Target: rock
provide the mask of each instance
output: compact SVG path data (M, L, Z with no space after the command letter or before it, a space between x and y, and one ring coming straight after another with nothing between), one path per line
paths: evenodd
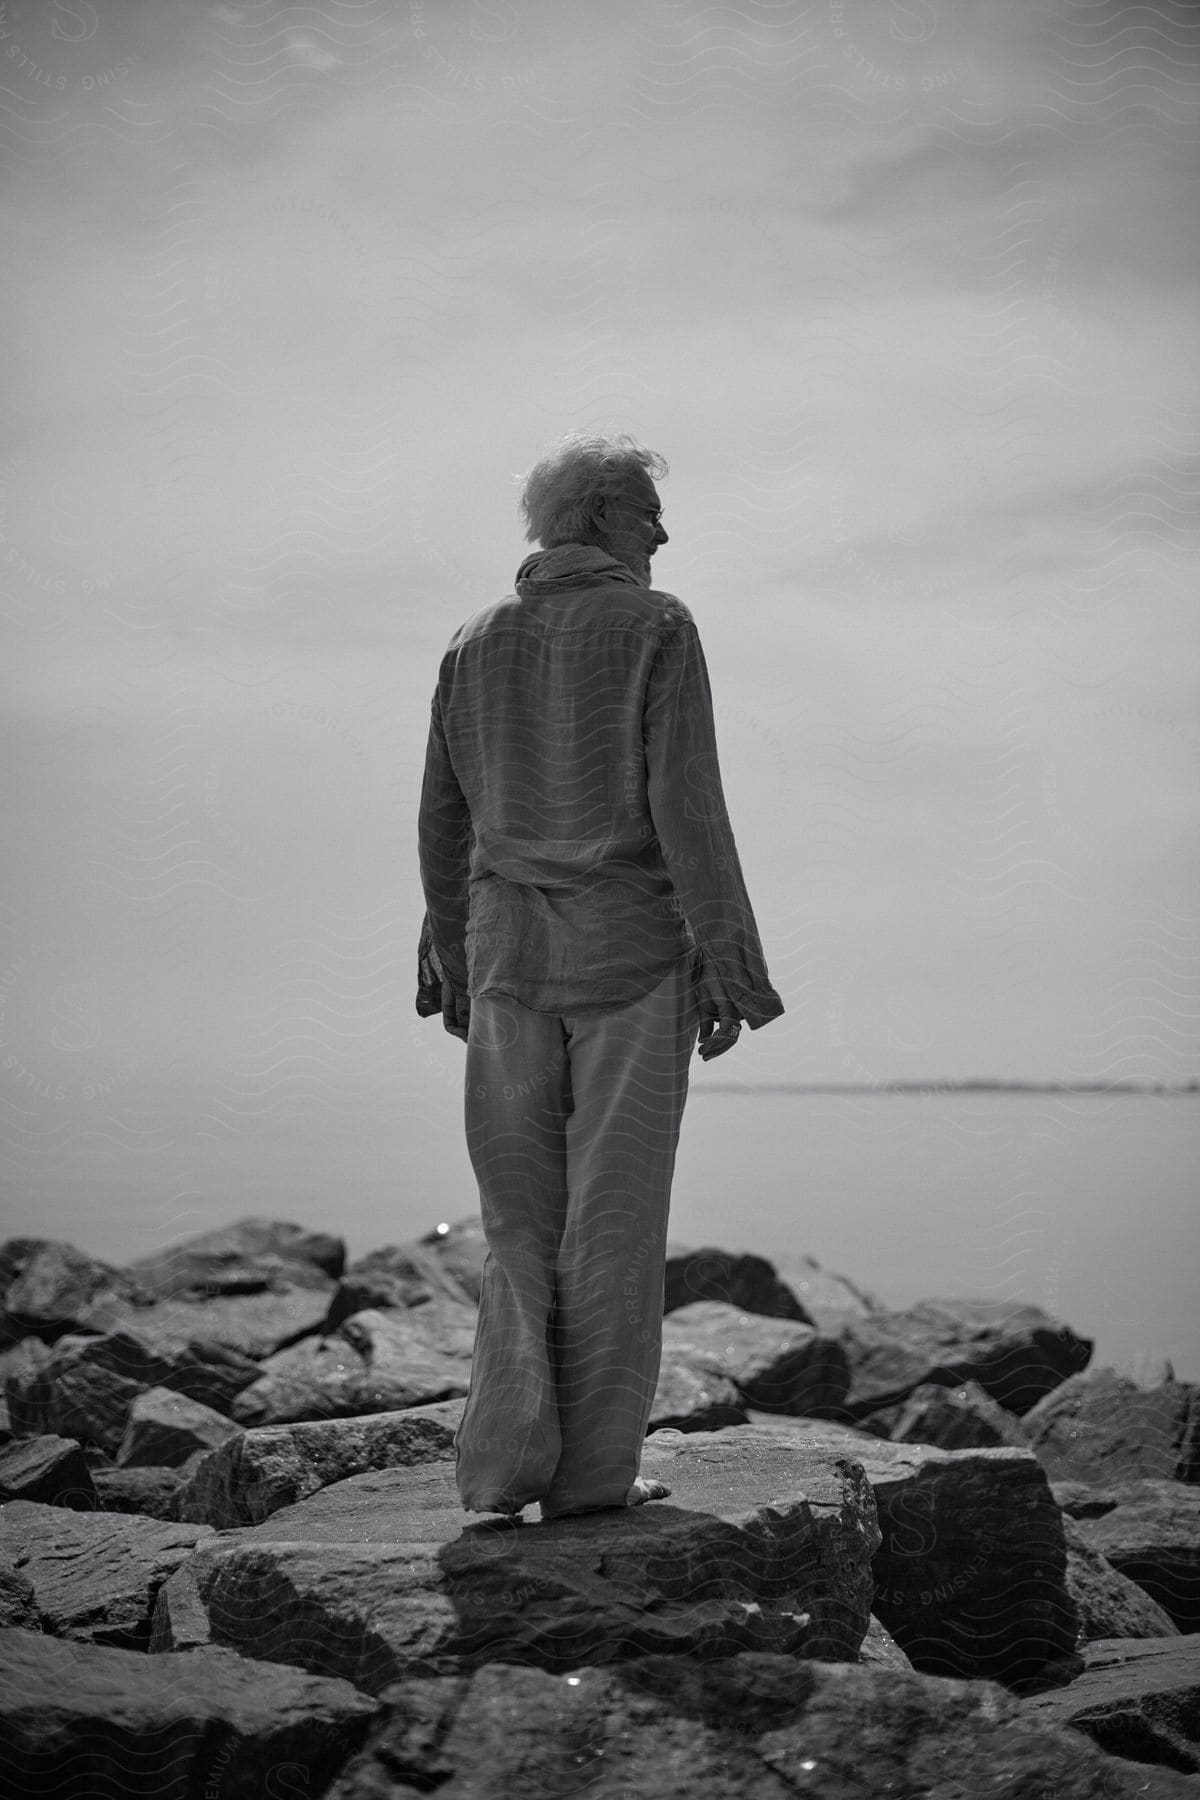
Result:
M1200 1637L1181 1636L1169 1639L1109 1638L1088 1644L1083 1652L1087 1668L1068 1688L1028 1698L1023 1705L1027 1717L1049 1723L1067 1725L1088 1735L1104 1752L1141 1764L1159 1764L1186 1773L1200 1773Z
M902 1403L862 1416L860 1426L894 1442L925 1443L947 1449L1026 1445L1024 1421L1007 1411L976 1382L968 1382L956 1389L929 1382L916 1387Z
M1183 1634L1200 1630L1200 1488L1167 1480L1144 1478L1102 1490L1076 1483L1054 1483L1053 1491L1060 1506L1077 1521L1085 1542L1142 1589L1163 1608Z
M191 1555L199 1542L213 1535L209 1527L195 1524L169 1524L124 1514L88 1513L14 1500L0 1507L0 1554L32 1583L43 1628L56 1636L135 1649L147 1648L155 1597L165 1578Z
M50 1434L73 1437L115 1454L121 1443L131 1406L139 1394L152 1387L166 1387L227 1413L236 1395L259 1376L260 1365L230 1349L209 1343L158 1339L125 1328L98 1336L67 1335L57 1341L44 1365L27 1373L8 1374L7 1389L14 1430L21 1435Z
M299 1286L284 1285L271 1292L222 1294L207 1298L186 1295L163 1301L128 1323L150 1341L168 1344L187 1340L203 1341L246 1359L263 1360L322 1330L337 1285L330 1281Z
M717 1301L699 1301L680 1308L663 1319L662 1360L670 1366L683 1365L701 1376L723 1376L733 1383L742 1404L764 1411L816 1415L838 1410L848 1389L849 1373L840 1345L798 1321L757 1315Z
M100 1509L106 1512L133 1514L169 1522L179 1520L178 1503L180 1493L187 1483L194 1462L199 1461L204 1453L197 1453L183 1468L149 1467L114 1468L93 1471Z
M712 1434L657 1433L644 1444L642 1469L672 1489L670 1500L550 1522L464 1521L449 1460L369 1472L323 1490L265 1522L209 1540L162 1586L151 1644L156 1651L209 1640L267 1660L292 1660L318 1673L339 1673L372 1694L406 1674L453 1673L482 1661L530 1662L555 1671L660 1652L708 1659L751 1647L785 1651L797 1657L856 1658L872 1611L870 1561L878 1543L871 1492L859 1468L836 1454L741 1428Z
M479 1213L474 1213L455 1222L440 1224L419 1240L420 1245L432 1249L443 1269L467 1295L473 1304L478 1305L481 1288L482 1273L488 1250Z
M50 1343L66 1332L77 1330L106 1331L118 1315L151 1302L152 1296L134 1276L84 1254L68 1243L32 1238L13 1238L0 1245L0 1343L13 1343L32 1334Z
M98 1503L94 1480L78 1443L72 1439L48 1434L29 1440L17 1440L0 1452L0 1502L20 1499L82 1510L94 1510Z
M854 1318L865 1318L889 1312L883 1301L845 1276L828 1271L811 1255L784 1253L773 1258L776 1274L794 1295L822 1332L829 1334L838 1326Z
M241 1435L244 1428L215 1410L165 1387L153 1387L137 1395L130 1407L122 1439L116 1453L116 1461L121 1467L146 1466L173 1468L181 1466L198 1450L212 1450L229 1439Z
M156 1252L127 1265L125 1272L162 1300L189 1294L209 1299L218 1295L248 1294L259 1295L284 1287L311 1286L323 1291L342 1277L346 1250L342 1239L306 1229L294 1223L256 1218L248 1218L186 1240L164 1251Z
M1030 1444L1052 1480L1076 1480L1106 1484L1145 1477L1200 1483L1200 1387L1171 1380L1149 1391L1107 1366L1072 1376L1037 1403L1023 1419Z
M919 1800L1042 1800L1185 1800L1195 1792L1188 1778L1107 1757L1079 1733L1025 1716L1020 1703L990 1682L941 1680L890 1668L793 1659L781 1654L747 1652L703 1662L655 1654L617 1665L581 1665L568 1675L496 1663L452 1679L407 1679L390 1688L365 1745L328 1789L325 1800L412 1800L435 1791L449 1800L552 1800L587 1793L605 1800L793 1800Z
M875 1498L882 1542L873 1562L874 1613L922 1673L994 1680L1016 1691L1069 1678L1083 1667L1075 1649L1080 1622L1066 1585L1067 1556L1062 1515L1043 1471L1029 1450L1006 1447L952 1452L921 1445L899 1445L864 1436L841 1451L862 1468ZM795 1434L791 1423L757 1427L786 1440Z
M1063 1522L1068 1554L1066 1586L1079 1614L1081 1636L1086 1640L1113 1638L1147 1638L1178 1635L1178 1628L1167 1613L1147 1592L1113 1566L1105 1556L1091 1546L1075 1519L1064 1513Z
M335 1330L346 1318L366 1309L406 1308L421 1305L436 1297L461 1305L476 1305L478 1288L472 1295L455 1278L436 1251L421 1243L411 1243L398 1246L384 1246L359 1259L347 1268L332 1299L324 1327L326 1333Z
M931 1382L954 1388L972 1380L1010 1412L1024 1414L1046 1393L1086 1365L1093 1346L1035 1306L979 1300L929 1300L908 1309L845 1322L836 1333L851 1370L851 1383L841 1416L851 1423L905 1400L918 1387Z
M665 1313L670 1314L680 1308L701 1301L718 1301L744 1312L795 1320L806 1325L815 1323L786 1284L780 1281L772 1264L761 1256L706 1248L693 1250L668 1244L665 1269Z
M737 1385L727 1376L696 1365L687 1359L687 1353L677 1356L671 1347L662 1356L648 1429L711 1430L749 1422L749 1415L742 1401Z
M6 1792L16 1795L52 1794L63 1800L105 1796L151 1800L263 1800L264 1795L321 1794L347 1758L358 1750L379 1704L339 1680L310 1676L290 1665L253 1664L227 1649L207 1648L172 1657L153 1657L6 1630L0 1632L0 1728L5 1748Z
M859 1651L859 1664L907 1670L912 1670L913 1666L907 1655L874 1614L868 1623L868 1630Z
M10 1376L16 1379L33 1377L51 1358L53 1351L37 1337L30 1336L0 1351L0 1391L4 1392L0 1404L0 1444L7 1444L16 1438L9 1407L7 1386Z
M257 1381L240 1393L232 1406L233 1417L244 1425L255 1426L404 1409L467 1394L476 1324L475 1308L434 1299L418 1308L387 1312L369 1309L345 1320L335 1333L319 1339L309 1339L264 1361Z
M249 1429L197 1462L178 1500L177 1517L225 1528L256 1524L326 1487L366 1471L453 1458L453 1438L466 1403L460 1398L421 1407L339 1419L300 1422Z
M18 1628L27 1631L40 1632L42 1628L32 1584L7 1558L0 1558L0 1627ZM2 1716L2 1702L0 1702L0 1716Z

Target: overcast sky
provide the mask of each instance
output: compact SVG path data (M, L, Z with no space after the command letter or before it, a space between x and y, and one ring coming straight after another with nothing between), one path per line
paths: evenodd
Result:
M89 1239L77 1219L98 1180L129 1231L136 1193L156 1194L155 1228L300 1185L316 1139L345 1192L386 1191L403 1128L414 1157L459 1149L461 1046L415 1015L416 803L436 661L460 622L508 591L523 553L515 477L568 427L629 429L669 460L656 581L692 608L708 655L727 797L772 976L788 1012L695 1082L1185 1079L1197 1073L1197 517L1196 8L1074 0L739 0L739 5L419 0L204 5L168 0L0 0L2 395L0 399L0 725L5 773L0 931L0 1153L22 1227ZM216 1145L237 1172L239 1201L214 1190Z

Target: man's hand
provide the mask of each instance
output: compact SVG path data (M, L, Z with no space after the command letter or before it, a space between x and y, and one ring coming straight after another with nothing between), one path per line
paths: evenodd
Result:
M447 1032L466 1042L468 1038L470 1011L470 1003L469 996L458 992L447 978L442 978L442 1012L444 1027Z
M737 1043L741 1028L741 1020L714 971L705 961L696 980L696 986L700 1017L697 1051L702 1060L706 1062L724 1053Z

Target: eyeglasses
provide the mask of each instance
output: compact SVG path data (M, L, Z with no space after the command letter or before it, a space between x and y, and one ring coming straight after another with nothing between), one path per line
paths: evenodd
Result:
M659 508L652 509L618 496L617 503L631 510L635 510L649 517L655 530L660 527L663 516L663 510Z

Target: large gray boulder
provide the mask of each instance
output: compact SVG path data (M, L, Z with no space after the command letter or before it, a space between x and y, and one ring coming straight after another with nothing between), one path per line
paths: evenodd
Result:
M59 1339L42 1365L7 1375L7 1391L14 1432L22 1436L53 1435L72 1437L115 1455L120 1447L134 1400L151 1387L165 1387L227 1414L237 1394L260 1375L259 1363L225 1346L197 1340L155 1339L139 1331L124 1328L96 1336L69 1334Z
M799 1657L856 1658L871 1614L871 1559L879 1542L871 1491L858 1466L811 1446L791 1446L744 1427L714 1434L657 1433L645 1443L641 1468L671 1487L667 1501L552 1521L464 1520L450 1459L358 1475L279 1512L261 1526L223 1533L200 1546L160 1591L151 1646L159 1651L214 1641L267 1660L294 1660L314 1672L340 1674L372 1694L408 1673L447 1672L483 1661L534 1663L553 1670L662 1652L705 1659L747 1648L780 1650Z
M1200 1635L1158 1639L1101 1639L1084 1648L1085 1671L1067 1688L1029 1698L1024 1703L1026 1717L1068 1726L1087 1734L1104 1752L1145 1764L1160 1763L1185 1773L1200 1774Z
M160 1585L192 1554L198 1542L213 1535L211 1528L201 1524L165 1523L131 1515L81 1511L15 1500L0 1507L0 1554L32 1585L42 1628L58 1637L141 1650L148 1647L152 1614Z
M185 1294L162 1301L124 1322L148 1340L168 1346L181 1340L199 1340L256 1361L275 1354L323 1330L337 1285L331 1280L315 1279L299 1284L282 1283L278 1288L261 1293L247 1292L217 1293L208 1297L201 1294Z
M0 1503L18 1499L81 1510L94 1510L99 1503L93 1476L80 1446L74 1439L51 1435L13 1442L0 1451Z
M1022 1420L1030 1444L1053 1481L1072 1480L1107 1485L1144 1477L1200 1484L1200 1386L1170 1380L1148 1390L1108 1366L1074 1375L1046 1395Z
M1142 1589L1167 1612L1182 1633L1200 1631L1200 1488L1168 1480L1144 1478L1104 1488L1073 1482L1055 1482L1053 1492L1063 1511L1074 1518L1086 1543Z
M746 1312L794 1320L812 1326L815 1321L788 1286L780 1280L772 1263L760 1256L708 1247L692 1250L669 1242L665 1264L664 1309L667 1314L699 1301L716 1301Z
M1093 1345L1035 1306L1007 1302L968 1300L926 1300L904 1310L843 1322L836 1334L852 1374L842 1416L851 1423L905 1400L917 1388L931 1382L955 1388L973 1380L1005 1409L1021 1416L1046 1394L1087 1364Z
M844 1275L827 1270L813 1256L802 1253L785 1252L773 1256L772 1261L777 1277L794 1296L821 1331L829 1333L838 1325L855 1318L867 1318L890 1310L879 1297Z
M142 1467L179 1468L199 1451L208 1451L242 1434L243 1428L223 1414L169 1388L157 1386L138 1394L129 1409L123 1436L115 1457L120 1467Z
M218 1295L245 1294L261 1295L282 1286L311 1285L323 1291L342 1277L346 1249L342 1239L286 1221L250 1217L192 1237L126 1265L125 1273L162 1300L186 1295L212 1298Z
M1166 1611L1145 1590L1121 1572L1091 1544L1075 1519L1064 1513L1063 1526L1068 1555L1066 1586L1079 1614L1081 1637L1086 1640L1144 1638L1179 1635L1179 1629Z
M311 1338L263 1361L257 1380L238 1395L231 1408L233 1417L244 1426L255 1426L395 1410L468 1394L477 1315L472 1306L444 1300L432 1300L417 1308L381 1311L372 1309L353 1315L327 1336Z
M102 1795L132 1800L258 1800L294 1794L319 1794L361 1743L380 1705L341 1680L312 1676L291 1665L251 1663L226 1648L205 1648L175 1657L156 1657L8 1629L0 1631L0 1732L4 1747L4 1792L15 1796L54 1795L59 1800L89 1800Z
M1062 1516L1043 1470L1028 1450L1010 1447L947 1451L930 1446L896 1444L866 1436L845 1444L843 1454L862 1468L875 1498L882 1541L873 1562L874 1612L919 1670L928 1674L997 1680L1017 1692L1069 1679L1083 1667L1075 1650L1081 1624L1066 1584L1067 1555ZM755 1427L795 1442L796 1431L790 1421ZM822 1424L810 1426L815 1437L828 1429Z
M12 1238L0 1245L0 1344L10 1344L28 1336L36 1336L49 1344L68 1331L104 1331L136 1309L150 1304L153 1296L134 1275L89 1256L67 1243L36 1238Z
M749 1422L749 1411L736 1382L703 1359L692 1355L693 1345L685 1345L678 1353L669 1341L662 1355L648 1427L651 1431L666 1429L708 1431Z
M200 1460L203 1454L198 1452L181 1467L93 1467L92 1472L100 1509L106 1512L128 1513L169 1522L177 1521L179 1495L186 1485L194 1463Z
M452 1274L437 1251L423 1243L381 1246L347 1267L332 1298L323 1330L330 1332L355 1313L370 1309L407 1308L422 1305L433 1299L449 1300L460 1306L476 1304L478 1288L469 1293Z
M1026 1445L1025 1423L991 1397L976 1381L953 1387L924 1382L898 1404L863 1416L858 1423L864 1428L894 1442L931 1444L947 1449Z
M483 1267L489 1252L479 1215L475 1212L453 1222L440 1223L422 1237L419 1243L433 1252L444 1270L466 1294L472 1303L477 1305L480 1296Z
M35 1592L32 1584L8 1557L0 1557L0 1627L11 1627L33 1632L40 1632L42 1628Z
M177 1503L177 1517L225 1529L261 1523L277 1512L332 1485L368 1471L453 1458L453 1439L466 1403L462 1398L420 1407L345 1418L295 1422L248 1429L196 1463Z
M662 1320L662 1360L669 1370L683 1367L708 1378L724 1377L731 1382L742 1405L763 1411L828 1416L841 1408L849 1383L848 1363L839 1342L796 1320L751 1313L719 1301L699 1301L679 1308Z
M1032 1800L1195 1800L1194 1783L1176 1774L1106 1756L1080 1733L1026 1716L1019 1702L990 1682L942 1680L890 1668L794 1659L784 1654L746 1652L709 1660L653 1655L616 1665L581 1665L568 1674L496 1663L454 1678L408 1678L387 1689L367 1742L330 1787L325 1800L410 1800L434 1792L446 1800L551 1800L587 1794L604 1800L780 1800L983 1800L987 1796Z

